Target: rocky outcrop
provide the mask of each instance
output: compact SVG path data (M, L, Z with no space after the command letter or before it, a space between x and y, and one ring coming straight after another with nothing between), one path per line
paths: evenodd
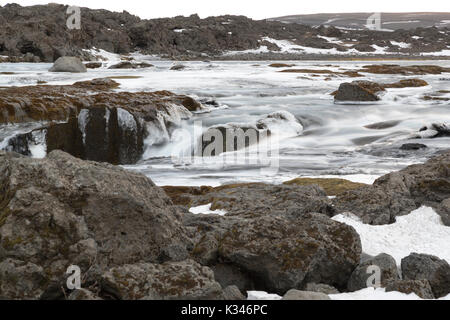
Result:
M78 73L82 73L87 72L87 68L86 67L81 61L78 57L61 57L56 60L54 64L49 70L49 72L63 72Z
M168 128L179 125L181 120L189 118L192 111L203 109L202 105L190 97L174 94L168 91L132 93L124 92L112 92L120 84L110 79L95 79L91 81L78 82L70 86L48 86L16 87L0 90L0 123L17 123L37 121L48 122L41 129L37 129L30 133L24 133L10 139L8 150L30 155L28 146L33 140L33 133L43 136L44 151L62 150L80 158L85 159L116 164L127 164L134 163L140 159L144 151L144 141L150 134L164 136L168 135ZM87 96L86 91L93 93Z
M394 258L386 254L380 254L378 256L366 259L358 265L352 274L349 280L348 285L348 290L352 292L367 288L368 287L378 285L374 283L368 283L368 279L374 273L373 267L379 268L381 272L381 276L379 285L382 287L386 287L386 285L393 281L399 280L399 273L397 267L396 262Z
M435 297L438 298L448 295L450 292L450 266L447 261L437 258L438 257L422 254L413 253L401 261L401 267L404 280L428 280Z
M63 295L60 284L69 265L78 265L82 271L82 287L88 289L100 281L100 276L111 268L144 262L157 263L168 260L166 252L175 245L186 252L190 242L180 222L180 213L163 191L143 175L126 171L118 167L80 160L60 151L54 151L45 159L39 160L8 153L0 153L0 297L11 299L36 299L43 295L53 297Z
M450 153L448 152L429 160L423 164L413 165L398 172L394 172L386 175L376 180L372 186L368 186L340 194L333 200L334 208L339 212L351 212L361 218L364 223L377 225L393 223L396 216L408 214L423 205L431 206L436 209L439 214L441 214L444 224L449 225L448 213L442 209L445 200L450 198Z

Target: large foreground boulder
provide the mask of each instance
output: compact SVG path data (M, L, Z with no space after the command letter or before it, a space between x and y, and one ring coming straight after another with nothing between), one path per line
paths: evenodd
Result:
M65 56L67 57L61 57L56 60L54 64L49 70L49 72L61 72L82 73L87 72L87 68L86 67L79 58L75 57L69 57Z
M185 250L189 242L180 221L179 213L165 193L143 175L126 171L118 167L80 160L60 151L53 151L46 159L37 160L10 153L0 152L0 297L8 299L38 299L43 293L54 298L57 293L52 291L52 284L60 282L70 264L80 266L83 277L82 287L87 288L100 280L100 275L107 270L116 266L146 262L156 263L167 260L167 252L176 244L180 250Z
M240 272L240 285L245 283L243 279L247 279L253 287L244 289L254 289L277 293L282 295L291 289L302 289L309 283L319 283L331 285L340 288L345 288L350 275L359 262L361 251L361 244L359 236L353 228L344 224L337 223L324 215L316 213L306 213L293 216L278 214L268 214L250 218L250 211L246 218L242 216L219 217L197 216L186 219L186 225L192 229L193 237L199 239L192 252L196 260L216 268L218 264L226 268L231 266Z
M450 266L447 261L438 258L434 256L423 254L413 253L401 261L401 266L403 278L407 280L428 280L435 297L438 298L448 295L450 292Z

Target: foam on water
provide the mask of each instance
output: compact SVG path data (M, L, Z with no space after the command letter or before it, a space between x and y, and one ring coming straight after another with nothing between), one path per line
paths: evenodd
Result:
M441 122L450 123L449 103L445 101L424 101L422 96L448 89L448 82L445 75L426 75L418 77L428 82L429 86L420 88L388 89L380 102L361 105L335 104L330 93L336 90L341 82L354 80L344 77L333 77L328 81L324 81L327 75L313 77L309 74L281 73L279 69L268 67L274 61L236 61L182 62L188 67L182 71L171 71L172 61L151 60L151 57L138 56L156 67L139 70L110 70L105 67L91 70L84 74L56 74L47 72L51 64L2 64L2 70L16 73L0 78L0 86L24 85L35 84L37 80L46 81L50 84L66 84L100 77L139 76L140 78L127 79L122 77L116 79L121 85L117 91L145 91L168 90L178 94L186 94L203 101L214 100L220 107L208 106L203 113L191 113L179 106L167 106L169 113L152 124L145 124L151 135L147 138L144 160L135 166L128 166L146 174L159 184L202 184L215 185L239 180L277 182L300 176L357 176L368 180L415 163L423 162L437 152L448 147L449 138L427 139L428 135L413 139L421 128L431 123ZM271 114L286 112L292 115L289 121L276 121L272 118L266 119L266 124L279 138L279 170L276 176L262 175L256 165L245 165L244 161L228 162L218 157L194 163L177 161L173 155L181 152L185 154L206 128L232 123L255 124ZM325 61L282 61L288 64L294 64L296 69L306 69L340 71L358 69L371 62L365 61ZM412 77L396 75L363 74L369 80L384 83L390 83ZM402 143L416 142L428 145L428 149L412 152L398 152ZM394 61L400 65L434 64L446 67L450 66L449 61ZM397 120L397 125L376 130L365 128L368 124ZM88 120L87 110L80 113L81 129ZM124 113L124 126L132 128L134 124L130 117ZM118 56L110 56L109 61L117 62ZM286 51L293 46L285 43ZM250 150L248 154L252 157L256 154ZM236 153L244 158L245 153Z

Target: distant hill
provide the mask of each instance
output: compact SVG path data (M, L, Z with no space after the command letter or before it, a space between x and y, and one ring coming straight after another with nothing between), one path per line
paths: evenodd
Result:
M420 27L432 27L434 26L439 28L450 27L450 12L445 13L415 12L413 13L381 13L381 18L382 28L385 29L395 30L402 29L408 30ZM359 29L365 29L367 18L374 13L332 13L330 14L319 14L297 15L293 15L269 19L267 20L276 21L280 21L286 23L298 23L313 26L328 25L340 28Z

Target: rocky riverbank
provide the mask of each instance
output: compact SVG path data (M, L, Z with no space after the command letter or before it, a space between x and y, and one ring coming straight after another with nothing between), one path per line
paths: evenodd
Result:
M3 26L0 32L0 62L52 62L62 56L78 56L86 60L95 60L97 55L90 50L94 48L120 54L128 54L136 51L175 60L208 59L244 60L253 59L275 60L290 59L335 59L347 55L353 58L360 56L400 58L431 56L448 57L448 46L450 34L448 28L417 28L410 30L381 31L340 29L332 26L314 26L265 20L256 21L243 16L223 16L201 19L197 16L144 20L125 11L121 13L81 8L82 21L80 30L70 30L66 28L67 6L55 4L22 7L17 4L8 4L0 8L0 22Z
M382 286L391 291L414 293L423 298L439 298L450 294L450 267L446 261L424 254L412 254L401 262L402 278L394 260L387 255L372 257L363 254L359 235L352 227L331 219L336 213L351 211L367 222L390 223L396 215L403 214L423 204L435 206L448 226L448 215L450 152L429 161L383 177L372 186L353 186L354 190L342 191L332 201L318 184L304 185L297 184L275 185L257 184L226 186L218 188L165 188L177 205L145 176L110 165L81 160L60 151L53 151L44 159L33 159L14 153L0 152L0 299L244 299L247 291L258 290L286 295L285 299L328 299L327 295L364 289L369 275L365 271L368 266L378 266L382 271ZM66 288L66 270L71 264L81 267L83 289L72 291ZM215 210L220 209L227 211L226 216L193 214L188 211L191 206L212 201ZM182 195L191 199L180 201Z

